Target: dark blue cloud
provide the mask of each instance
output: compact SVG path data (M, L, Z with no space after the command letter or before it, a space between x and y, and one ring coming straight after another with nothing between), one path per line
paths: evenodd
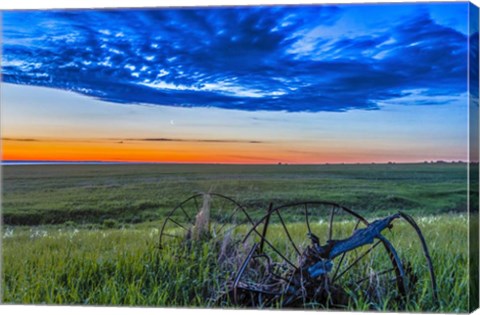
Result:
M322 111L345 111L351 109L378 109L378 102L409 95L410 91L422 90L425 95L448 95L465 93L467 86L467 36L451 28L438 24L428 15L428 4L422 6L425 10L415 16L394 23L386 29L356 36L342 36L333 39L323 35L318 28L334 25L349 6L252 7L187 9L128 10L40 11L4 12L4 22L2 68L3 80L10 83L36 85L69 90L112 102L125 103L145 103L187 107L204 106L249 110Z

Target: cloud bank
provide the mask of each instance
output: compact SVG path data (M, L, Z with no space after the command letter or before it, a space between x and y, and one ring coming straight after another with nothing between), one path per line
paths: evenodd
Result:
M130 10L32 11L4 12L2 71L3 80L10 83L42 86L73 91L106 101L120 103L143 103L183 107L213 107L254 111L260 110L297 112L346 111L354 109L376 110L383 101L421 94L423 102L409 105L442 104L441 96L465 94L467 87L467 35L453 28L439 24L429 14L429 6L442 4L419 4L416 14L384 24L371 26L370 32L348 32L340 36L330 36L323 30L331 28L348 12L348 6L289 6ZM431 103L424 100L433 95ZM385 6L385 15L389 15L389 9Z

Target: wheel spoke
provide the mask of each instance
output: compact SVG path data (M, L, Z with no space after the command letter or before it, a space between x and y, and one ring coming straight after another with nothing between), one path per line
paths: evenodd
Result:
M237 205L232 212L232 213L227 219L220 227L220 228L216 230L216 234L218 235L225 226L229 223L230 223L230 221L238 210L239 209Z
M283 219L278 210L274 212L276 212L285 231L288 238L293 247L299 256L301 255L300 251L297 248L291 237L289 232Z
M262 238L264 242L265 243L276 253L286 262L293 267L293 268L298 269L296 265L294 264L287 258L275 247L265 238Z
M183 226L183 225L179 223L175 220L170 217L169 219L168 217L168 219L178 226L182 228L183 228L183 229L188 231L188 229Z
M361 222L360 220L357 220L356 224L353 231L354 233L358 228L358 227Z
M336 279L337 278L337 274L343 261L345 257L347 252L344 252L341 257L339 263L337 265L334 273L332 279Z
M191 218L190 216L183 207L183 205L180 205L180 207L182 211L185 215L187 218L187 220L191 222Z
M375 244L363 253L357 258L343 271L336 277L332 279L332 284L334 283L347 272L364 257L368 254L376 247L381 243L381 241L377 241Z
M332 279L335 279L345 257L347 252L344 252L341 257L339 263L337 265L333 276ZM359 225L361 221L359 220L358 219L354 227L352 234L357 230Z

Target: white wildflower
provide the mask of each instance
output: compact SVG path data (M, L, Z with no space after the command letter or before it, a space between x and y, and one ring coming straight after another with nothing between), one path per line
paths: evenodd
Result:
M152 238L156 236L157 234L158 236L159 230L157 228L153 228L153 230L152 228L149 234L149 237Z
M10 238L12 238L14 234L14 232L13 228L8 228L4 231L3 238L3 239Z
M30 237L31 239L47 237L48 236L48 232L46 230L34 229L30 229Z

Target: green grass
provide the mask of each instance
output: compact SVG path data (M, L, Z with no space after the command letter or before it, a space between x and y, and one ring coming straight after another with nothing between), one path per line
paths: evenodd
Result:
M128 229L110 229L90 230L60 227L7 227L3 232L3 243L4 265L2 286L4 303L118 305L212 307L211 299L221 290L223 281L229 276L217 267L217 256L207 242L198 249L185 252L183 247L167 246L161 250L157 249L159 231L157 223L152 222ZM407 304L408 311L466 312L468 305L468 275L467 270L468 250L466 246L458 246L466 241L467 217L460 215L443 215L419 218L418 222L424 232L431 251L439 286L440 305L434 305L426 276L425 263L411 229L404 224L398 224L394 231L384 233L393 243L403 258L408 258L420 276L424 276L416 288L416 297ZM368 304L358 296L349 307L354 310L372 309L386 310L387 304ZM364 262L363 268L369 268L371 264L380 262L385 253L376 249L373 256ZM294 224L289 226L294 238L304 237L298 234L299 226ZM344 230L350 230L355 223L351 221L342 221ZM315 223L313 229L326 229L327 223ZM271 227L274 234L280 229L279 225ZM342 280L348 281L348 277L355 276L355 271ZM276 246L285 241L278 239Z
M101 224L105 219L114 219L123 223L136 223L161 219L179 202L195 193L212 191L226 195L253 209L266 209L270 200L276 205L290 202L310 200L331 200L353 209L373 213L384 214L399 210L410 211L419 214L435 214L449 212L467 212L467 165L460 164L401 164L379 165L271 165L267 166L223 165L56 165L30 166L3 166L3 195L2 206L3 222L12 225L58 224L70 221L81 223Z
M430 248L438 281L440 305L433 304L427 281L420 282L406 309L412 311L467 312L469 289L467 233L467 165L451 164L325 165L312 166L276 165L267 166L223 165L72 165L4 166L2 182L2 216L4 224L2 234L2 302L9 303L115 305L213 307L212 300L234 270L226 271L218 266L218 253L207 243L190 252L169 242L162 250L158 249L159 230L167 213L181 201L197 192L214 192L230 196L246 207L256 219L263 215L271 201L276 206L293 202L311 200L330 200L358 211L369 220L402 210L412 215L420 224ZM425 262L411 229L404 224L396 224L396 229L385 234L402 256L410 261L418 274L424 272ZM394 310L395 306L386 295L383 300L372 303L352 292L351 310ZM347 282L356 274L370 270L376 264L385 264L385 256L380 251L342 280ZM304 227L295 215L284 215L295 240L305 239ZM339 224L336 228L337 238L348 236L355 222L339 216ZM328 215L321 221L312 222L312 228L325 232ZM278 219L273 218L270 233L281 232ZM283 238L277 238L276 245L292 254Z

